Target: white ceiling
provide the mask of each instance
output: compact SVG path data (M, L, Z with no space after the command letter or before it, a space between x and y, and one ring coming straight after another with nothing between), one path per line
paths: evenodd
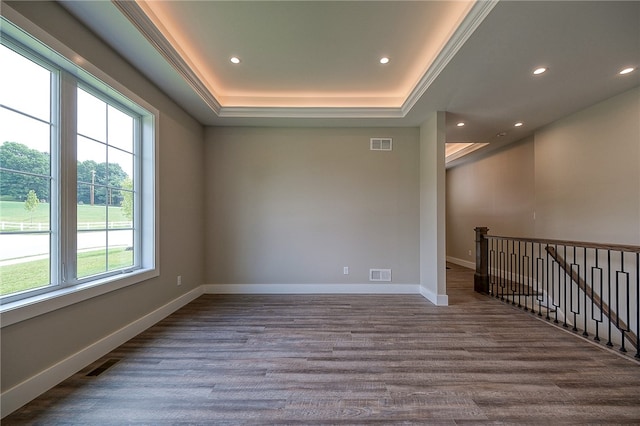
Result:
M627 66L640 67L640 1L498 1L177 1L88 1L62 0L62 4L204 125L299 126L418 126L432 111L447 111L447 142L488 142L491 149L523 138L539 127L640 84L640 70L622 77L617 71ZM550 68L546 73L533 77L532 70L540 65ZM242 62L235 66L228 61L231 56L239 56ZM381 56L389 56L390 63L382 66L378 61ZM515 130L513 122L524 121L525 125ZM461 129L454 124L461 120L467 124Z

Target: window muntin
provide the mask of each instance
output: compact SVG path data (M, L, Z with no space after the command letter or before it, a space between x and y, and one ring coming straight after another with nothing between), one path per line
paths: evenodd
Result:
M0 246L16 247L15 238L48 238L48 253L40 254L50 266L29 265L25 262L0 258L0 310L3 314L3 327L35 315L147 279L158 275L156 237L158 228L155 191L157 180L155 175L157 111L87 62L83 61L91 73L77 66L67 58L78 59L77 55L14 12L7 6L3 11L0 39L2 54L19 55L22 59L38 65L49 74L49 119L43 120L47 108L30 106L28 100L38 98L27 90L4 91L7 84L16 87L11 78L22 73L14 67L1 67L13 74L2 74L0 92L9 94L2 100L15 106L0 107L0 120L23 124L11 127L0 125L0 145L4 137L24 139L24 119L28 120L29 127L48 137L37 137L49 159L47 173L31 173L6 168L0 170L0 184L4 178L41 178L49 183L48 229L16 233L0 231ZM79 157L89 155L76 148L83 138L96 142L92 137L100 139L104 154L105 182L91 186L87 179L78 179ZM95 190L93 195L104 202L93 225L77 214L80 188L85 191ZM80 266L78 261L85 234L100 232L105 241L91 253L82 252ZM7 285L12 276L5 267L19 262L25 269L14 274L25 292L18 292ZM5 18L7 14L57 47L55 52ZM82 120L97 108L105 109L104 125L93 126ZM35 290L25 288L27 274L35 273L46 278L46 284ZM119 181L109 180L108 175L117 176L120 169L128 175ZM32 83L27 87L41 93L45 85ZM124 256L109 255L110 250L121 250L124 245ZM98 263L86 262L86 256L97 255ZM0 221L11 212L0 207ZM86 101L90 104L88 108L77 108L77 104ZM127 220L115 220L122 217L122 210L127 211ZM55 303L42 303L56 297ZM82 222L90 229L82 230Z

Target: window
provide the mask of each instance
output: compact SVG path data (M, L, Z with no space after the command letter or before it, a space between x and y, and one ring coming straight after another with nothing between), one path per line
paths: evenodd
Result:
M24 301L41 301L74 293L76 302L80 291L100 286L102 290L85 293L87 298L157 275L156 260L155 138L156 112L134 94L112 81L98 70L80 68L66 58L78 56L64 48L54 51L3 17L0 50L0 141L0 298L3 312L24 305Z

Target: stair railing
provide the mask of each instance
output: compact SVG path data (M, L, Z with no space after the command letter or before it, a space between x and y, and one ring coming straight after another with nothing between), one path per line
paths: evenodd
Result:
M619 345L620 352L627 352L627 343L635 349L635 357L640 359L640 343L637 336L640 318L640 246L595 243L533 238L519 238L488 235L488 228L479 226L476 230L476 272L474 276L474 290L485 293L538 315L588 337L592 336L595 341L606 341L607 346Z

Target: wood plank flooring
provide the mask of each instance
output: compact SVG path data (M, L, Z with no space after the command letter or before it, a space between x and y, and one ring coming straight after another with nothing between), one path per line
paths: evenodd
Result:
M542 323L531 315L496 300L473 292L473 272L451 264L448 280L450 307L436 307L419 295L204 295L6 418L1 424L86 425L157 424L302 424L480 424L529 423L539 424L640 423L640 364ZM109 359L120 360L97 376L87 376Z

